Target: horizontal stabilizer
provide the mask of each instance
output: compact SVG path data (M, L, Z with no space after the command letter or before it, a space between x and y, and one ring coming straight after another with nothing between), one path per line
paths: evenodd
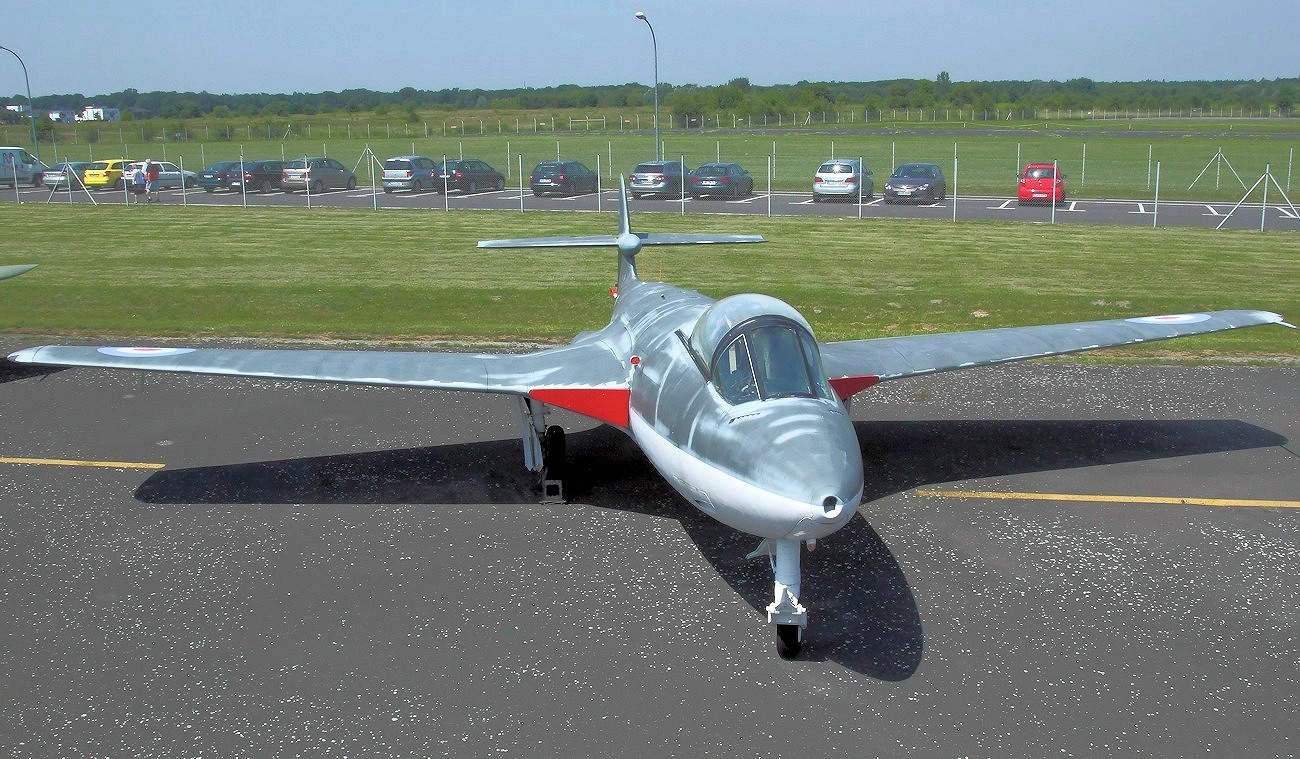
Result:
M518 248L541 247L615 247L618 243L617 237L610 235L591 235L589 236L561 236L511 239L488 240L478 242L477 247L482 248Z
M681 233L637 233L643 245L679 245L702 244L755 243L767 242L762 235L731 234L703 234Z

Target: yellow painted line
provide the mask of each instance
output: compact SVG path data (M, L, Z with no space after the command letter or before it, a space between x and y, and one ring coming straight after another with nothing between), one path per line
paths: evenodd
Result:
M1013 492L918 490L913 491L918 495L926 497L1007 500L1065 501L1070 502L1178 505L1192 505L1222 507L1247 507L1300 508L1300 501L1236 499L1221 499L1190 497L1133 496Z
M165 464L155 463L74 460L62 459L27 458L0 457L0 464L17 464L84 467L155 470L164 468Z

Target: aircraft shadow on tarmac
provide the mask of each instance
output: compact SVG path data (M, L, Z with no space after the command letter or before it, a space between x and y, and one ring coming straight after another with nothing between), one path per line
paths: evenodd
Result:
M855 422L866 469L866 502L928 484L1033 472L1284 445L1285 437L1245 422L1230 420L1156 421L941 421ZM162 471L151 475L136 491L137 499L151 503L192 504L361 503L472 504L537 503L538 491L534 477L523 469L517 439ZM819 546L804 562L803 600L815 613L801 659L833 662L883 681L901 681L913 675L922 659L923 637L919 611L900 566L877 533L860 516ZM744 559L758 540L714 521L689 506L667 485L630 440L606 426L568 435L569 465L565 486L570 502L676 519L721 577L760 614L770 601L772 575L766 561Z
M54 367L17 364L0 358L0 384L36 377L42 377L64 371L68 367Z

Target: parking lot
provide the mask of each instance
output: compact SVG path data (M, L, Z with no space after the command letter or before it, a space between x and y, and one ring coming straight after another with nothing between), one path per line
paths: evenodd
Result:
M764 192L757 187L754 196L734 200L651 197L631 201L637 211L785 216L819 215L869 219L882 218L924 218L938 221L967 220L1016 221L1034 223L1166 226L1295 231L1300 229L1300 218L1292 206L1277 198L1281 203L1246 202L1235 208L1230 202L1162 201L1147 199L1070 198L1059 205L1022 205L1012 196L961 196L959 187L941 202L918 204L886 204L880 196L858 202L814 203L810 192ZM160 193L165 204L190 206L238 206L335 207L439 210L612 211L617 201L616 188L566 197L536 197L526 188L508 187L504 190L465 194L458 192L386 193L364 176L356 190L335 190L317 194L273 192L247 194L225 191L167 190ZM0 202L96 204L124 204L130 199L124 191L74 191L21 187L0 189Z

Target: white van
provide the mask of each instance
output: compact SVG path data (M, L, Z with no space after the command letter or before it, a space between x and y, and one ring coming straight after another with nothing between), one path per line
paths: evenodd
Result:
M18 182L37 186L41 184L45 167L41 162L24 149L20 147L0 147L0 185L13 186L16 178Z

